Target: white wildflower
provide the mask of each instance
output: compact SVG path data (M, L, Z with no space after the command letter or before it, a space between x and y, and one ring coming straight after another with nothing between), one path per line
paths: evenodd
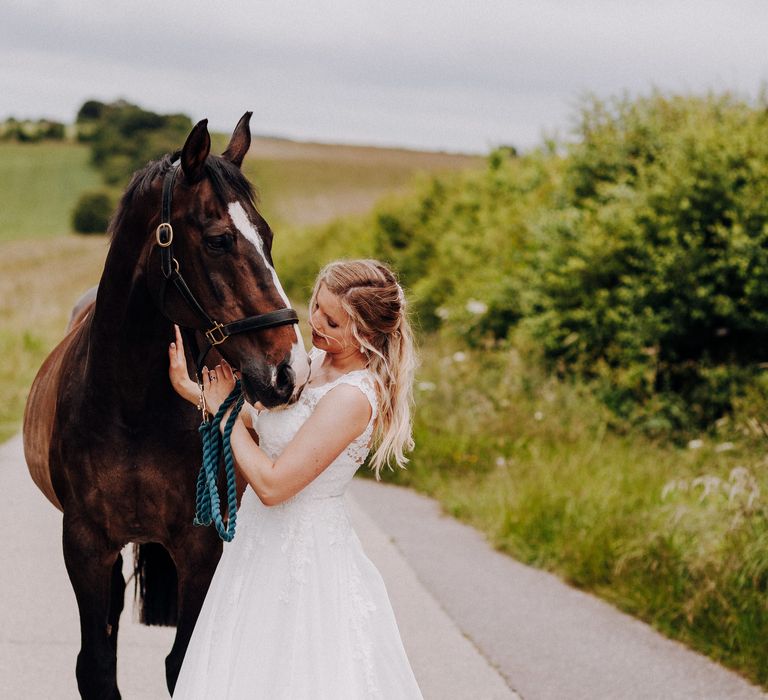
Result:
M469 312L474 315L479 315L483 314L487 312L488 308L487 304L479 300L471 299L467 301L465 309Z
M721 490L723 483L719 477L711 475L703 475L692 480L692 487L702 486L703 488L702 493L699 500L702 501L708 496L713 493Z
M417 387L420 391L424 391L429 392L436 390L436 383L428 381L423 381L418 383Z
M436 314L440 319L445 320L450 317L450 310L445 307L438 307L435 311Z
M536 411L533 416L536 421L540 421L544 419L544 415L542 411Z
M731 503L739 496L746 495L746 509L751 510L754 503L760 496L760 489L756 480L749 470L742 466L738 466L731 470L729 477L729 481L731 485L728 491L728 498Z
M502 456L500 456L496 458L495 463L497 467L502 468L507 466L507 460Z
M669 494L677 490L677 486L678 484L677 480L671 480L665 484L662 490L661 495L661 499L665 500Z
M715 452L719 453L729 451L735 448L734 443L730 442L724 442L715 446Z
M729 474L729 479L732 483L737 482L746 482L753 479L748 469L743 466L737 466L732 469Z
M694 439L689 441L687 445L689 449L697 449L701 448L704 444L703 440L699 439Z
M453 361L458 363L463 362L467 359L467 354L461 351L458 351L454 353L452 357Z
M664 485L661 494L662 501L664 500L672 493L677 491L682 492L687 492L689 489L689 482L684 479L672 479Z

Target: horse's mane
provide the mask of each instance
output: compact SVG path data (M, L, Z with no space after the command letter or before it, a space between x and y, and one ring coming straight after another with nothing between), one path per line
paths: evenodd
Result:
M224 158L210 155L206 160L204 167L205 176L209 179L216 196L224 205L235 199L248 201L256 207L257 199L255 190L239 168ZM180 155L180 150L150 162L142 169L135 172L122 197L119 205L110 223L109 230L111 237L121 228L126 213L134 203L136 198L147 193L156 179L165 175Z

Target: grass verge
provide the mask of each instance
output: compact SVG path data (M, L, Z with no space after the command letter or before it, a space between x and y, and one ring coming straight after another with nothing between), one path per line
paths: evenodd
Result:
M743 415L719 422L717 429L684 447L655 443L634 433L622 434L608 427L611 417L585 386L554 381L525 361L517 349L469 353L431 339L423 354L423 364L417 388L416 449L409 469L387 477L438 498L447 512L483 531L494 546L526 563L555 572L574 585L597 594L660 630L744 674L749 679L768 688L768 505L764 428L751 416Z

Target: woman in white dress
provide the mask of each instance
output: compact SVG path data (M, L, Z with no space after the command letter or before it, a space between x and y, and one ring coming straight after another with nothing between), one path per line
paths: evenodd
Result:
M405 653L382 577L365 554L349 520L342 496L349 482L374 445L372 465L377 475L390 460L403 467L405 450L412 448L410 409L415 358L403 293L391 271L377 260L335 262L322 269L311 297L310 318L313 345L311 378L297 403L280 410L243 411L230 437L238 469L248 483L239 509L236 538L225 546L186 653L174 694L174 699L349 700L419 700L422 696ZM208 407L215 411L235 385L231 368L225 362L203 377ZM182 396L196 401L196 387L187 375L181 336L170 349L172 383ZM247 428L258 434L258 445Z

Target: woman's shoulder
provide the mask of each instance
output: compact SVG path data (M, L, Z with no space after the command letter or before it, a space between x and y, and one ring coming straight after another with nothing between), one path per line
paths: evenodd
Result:
M348 402L354 402L360 409L367 408L366 404L370 405L371 412L374 417L377 411L376 394L373 379L369 370L362 369L352 371L337 378L324 387L326 390L321 399L328 403L341 401Z
M311 402L315 404L329 397L327 403L341 399L346 395L352 397L362 394L371 406L374 416L377 410L377 397L372 372L367 368L360 368L341 375L329 381L315 385L309 384L304 388L304 393L311 397ZM324 351L313 346L309 352L310 360L316 367L320 367L326 354Z

